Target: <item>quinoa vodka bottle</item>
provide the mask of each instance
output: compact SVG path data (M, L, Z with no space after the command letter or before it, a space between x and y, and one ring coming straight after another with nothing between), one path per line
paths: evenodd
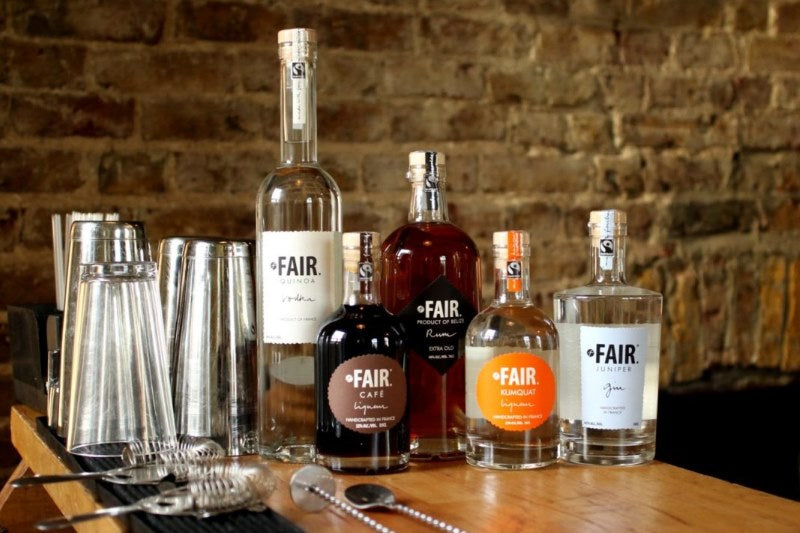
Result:
M654 459L657 409L659 356L662 297L659 293L627 285L625 275L625 243L627 228L625 213L617 210L591 211L588 227L591 236L590 257L591 279L588 285L554 294L555 319L560 339L559 405L562 457L571 462L607 465L626 465L642 463Z
M380 278L379 257L379 234L372 232L344 233L345 294L343 305L320 330L317 345L316 370L316 432L317 462L335 471L369 474L389 472L406 468L409 460L408 395L407 379L408 359L406 336L401 321L382 306L376 289Z
M323 322L341 302L341 202L339 189L331 176L320 167L317 161L316 128L316 64L317 54L316 31L307 29L286 29L278 33L279 56L281 61L281 163L266 177L259 190L256 205L257 275L257 311L259 383L259 452L268 457L291 462L311 462L314 458L314 355L317 332Z
M555 325L530 299L529 284L530 241L528 232L516 230L493 233L495 284L495 300L473 319L466 334L466 404L467 462L472 465L497 469L529 469L553 464L558 458L558 419L556 407L556 392L558 360L558 337Z
M481 288L480 258L474 243L465 232L449 222L445 192L444 154L430 151L410 152L408 178L412 186L408 223L397 229L387 237L382 246L382 265L381 296L387 309L401 317L408 333L411 352L409 364L411 449L412 457L419 460L461 458L465 449L464 428L464 336L469 323L479 309Z

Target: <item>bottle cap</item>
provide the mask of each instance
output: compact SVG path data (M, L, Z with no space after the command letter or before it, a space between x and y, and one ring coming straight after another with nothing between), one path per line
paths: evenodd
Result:
M445 179L445 172L444 170L446 157L444 153L433 151L413 151L409 153L409 171L407 174L407 179L411 180L423 178L432 185Z
M278 44L291 43L316 43L317 41L316 30L304 28L292 28L290 29L279 30L277 39Z
M377 232L368 232L347 232L342 234L343 257L346 265L359 263L363 257L368 257L375 263L379 259L380 251L380 234Z
M626 213L619 210L612 209L608 210L601 210L591 211L588 226L591 234L608 234L627 235L627 220Z
M499 258L507 259L520 259L525 255L529 255L530 251L530 237L529 232L522 230L511 230L507 231L493 232L493 245L495 256Z

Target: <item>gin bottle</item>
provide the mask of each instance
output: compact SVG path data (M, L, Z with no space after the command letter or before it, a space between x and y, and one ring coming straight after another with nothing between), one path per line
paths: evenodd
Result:
M468 235L449 221L445 192L445 154L428 151L410 152L408 177L412 187L408 222L387 237L382 246L382 265L381 296L387 309L401 317L409 337L410 423L412 457L420 460L461 458L465 450L464 421L464 338L467 327L479 308L481 288L480 258L475 245Z
M588 285L554 294L555 319L560 337L559 402L561 454L568 462L604 465L626 465L642 463L653 459L655 453L660 335L662 297L659 293L627 285L625 274L625 251L627 228L625 213L617 210L591 211L588 227L591 236L590 257L591 280Z
M256 205L257 275L257 318L259 381L259 452L265 456L289 462L311 462L314 458L314 353L318 329L341 302L341 202L339 189L331 176L320 167L317 161L316 125L316 71L317 47L315 30L289 29L279 32L281 128L281 163L266 177L259 190Z
M529 284L530 245L528 232L515 230L493 233L495 294L492 304L473 319L467 331L466 360L466 404L467 462L472 465L497 469L530 469L548 465L558 460L558 418L556 410L556 394L558 359L558 337L555 325L530 299Z
M408 358L406 337L401 321L382 306L376 289L380 278L379 259L379 234L370 232L344 233L343 240L345 275L344 283L345 293L343 305L320 330L317 343L316 372L316 432L317 462L335 471L369 474L389 472L406 468L409 460L408 393L407 378Z

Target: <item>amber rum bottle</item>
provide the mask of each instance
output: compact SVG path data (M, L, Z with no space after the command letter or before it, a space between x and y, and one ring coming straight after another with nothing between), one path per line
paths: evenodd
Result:
M480 257L475 245L468 235L449 221L445 192L445 154L429 151L410 152L408 178L412 185L411 199L408 222L389 235L382 245L382 266L381 295L386 308L403 319L411 347L409 369L411 449L412 457L419 460L462 458L465 447L464 423L465 378L464 371L464 336L468 325L479 309L481 288Z
M409 461L408 392L407 379L408 357L406 336L400 319L389 313L380 303L377 288L380 272L378 260L379 234L371 232L352 232L343 235L345 297L343 305L320 330L316 349L316 440L317 462L335 471L370 474L388 472L405 469Z
M281 163L262 182L256 203L257 275L256 301L258 349L259 452L264 456L289 462L312 462L314 458L314 353L318 329L341 302L341 202L339 189L331 176L320 167L317 161L316 116L316 69L317 47L315 30L289 29L278 32L278 41L281 64Z

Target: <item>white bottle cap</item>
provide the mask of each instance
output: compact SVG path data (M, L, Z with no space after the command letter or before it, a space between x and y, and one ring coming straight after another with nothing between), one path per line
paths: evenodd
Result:
M627 235L627 221L626 212L613 209L608 210L601 210L591 211L588 225L591 235L610 235L614 234L619 235Z
M304 28L292 28L290 29L279 30L277 39L278 44L291 43L316 43L317 39L316 30Z

